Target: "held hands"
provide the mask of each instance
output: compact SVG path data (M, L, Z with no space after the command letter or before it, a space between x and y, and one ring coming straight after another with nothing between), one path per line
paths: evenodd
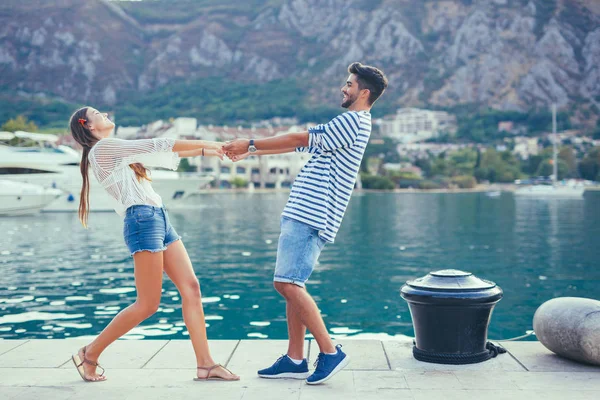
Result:
M240 160L247 157L248 155L242 158L238 158L248 152L249 143L249 139L237 139L230 142L227 142L222 148L224 152L228 157L234 161L239 161ZM237 160L235 159L237 155Z
M248 152L245 153L240 155L233 155L229 157L233 162L237 162L242 160L248 157L251 154Z

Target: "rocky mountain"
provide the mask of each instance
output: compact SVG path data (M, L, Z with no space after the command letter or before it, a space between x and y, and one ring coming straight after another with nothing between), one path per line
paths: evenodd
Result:
M34 0L26 1L4 0L0 6L0 83L2 90L14 93L41 93L72 101L116 106L131 93L148 93L176 82L215 78L259 84L279 80L295 80L312 105L339 101L339 87L345 78L347 65L356 60L382 67L390 78L390 87L385 100L392 105L452 107L459 104L472 104L504 110L526 110L545 107L553 101L582 121L595 120L600 113L600 0L248 0L241 2L230 0L166 0L133 2L96 0Z

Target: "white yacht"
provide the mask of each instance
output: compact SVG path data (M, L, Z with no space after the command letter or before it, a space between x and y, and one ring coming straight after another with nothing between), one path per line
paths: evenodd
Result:
M67 146L57 144L59 136L48 134L40 134L24 132L11 133L7 132L0 132L0 179L33 184L46 188L60 189L63 193L43 209L44 212L56 212L60 211L77 212L79 205L79 198L82 184L82 180L79 166L81 156L79 152ZM181 207L186 206L185 199L191 195L197 193L212 181L215 177L190 174L181 174L175 171L161 170L151 170L152 187L161 197L167 207ZM115 200L108 195L97 182L90 170L90 211L113 211ZM16 147L14 141L20 142Z
M45 188L41 186L4 180L0 180L0 216L8 216L34 214L38 212L43 208L47 206L62 195L62 191L50 188Z
M566 183L568 184L540 185L533 185L520 188L515 191L515 195L520 196L558 198L582 198L585 191L585 186L578 184L572 184Z
M515 196L525 196L539 198L582 198L584 194L585 188L583 184L572 181L560 184L557 182L558 170L557 172L558 160L558 156L556 130L556 106L554 103L552 108L553 124L553 173L551 177L552 185L538 185L524 186L517 189L514 191Z

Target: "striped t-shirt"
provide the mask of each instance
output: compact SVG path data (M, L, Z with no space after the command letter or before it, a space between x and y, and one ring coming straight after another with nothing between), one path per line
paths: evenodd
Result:
M312 153L312 157L301 170L292 186L290 196L282 215L306 224L319 231L319 236L324 240L333 243L351 196L364 152L368 142L371 131L371 114L366 111L350 111L338 116L325 125L319 125L309 129L309 140L308 147L297 148L296 151Z

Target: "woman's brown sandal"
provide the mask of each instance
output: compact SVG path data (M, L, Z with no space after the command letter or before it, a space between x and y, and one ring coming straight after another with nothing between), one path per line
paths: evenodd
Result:
M79 353L72 355L72 360L77 369L82 379L87 382L101 382L107 380L104 376L105 369L96 362L90 360L85 357L86 350L86 346L82 347L83 355L83 361L79 355ZM89 379L85 377L85 371L83 365L84 363L100 368L103 372L98 376L102 379Z
M207 371L207 374L205 378L200 378L198 377L194 378L194 381L209 381L213 380L218 381L236 381L240 380L240 377L236 375L232 372L220 364L216 364L210 367L197 367L197 369ZM216 375L211 376L211 371L219 367L230 373L234 378L225 378L218 376L214 376Z

